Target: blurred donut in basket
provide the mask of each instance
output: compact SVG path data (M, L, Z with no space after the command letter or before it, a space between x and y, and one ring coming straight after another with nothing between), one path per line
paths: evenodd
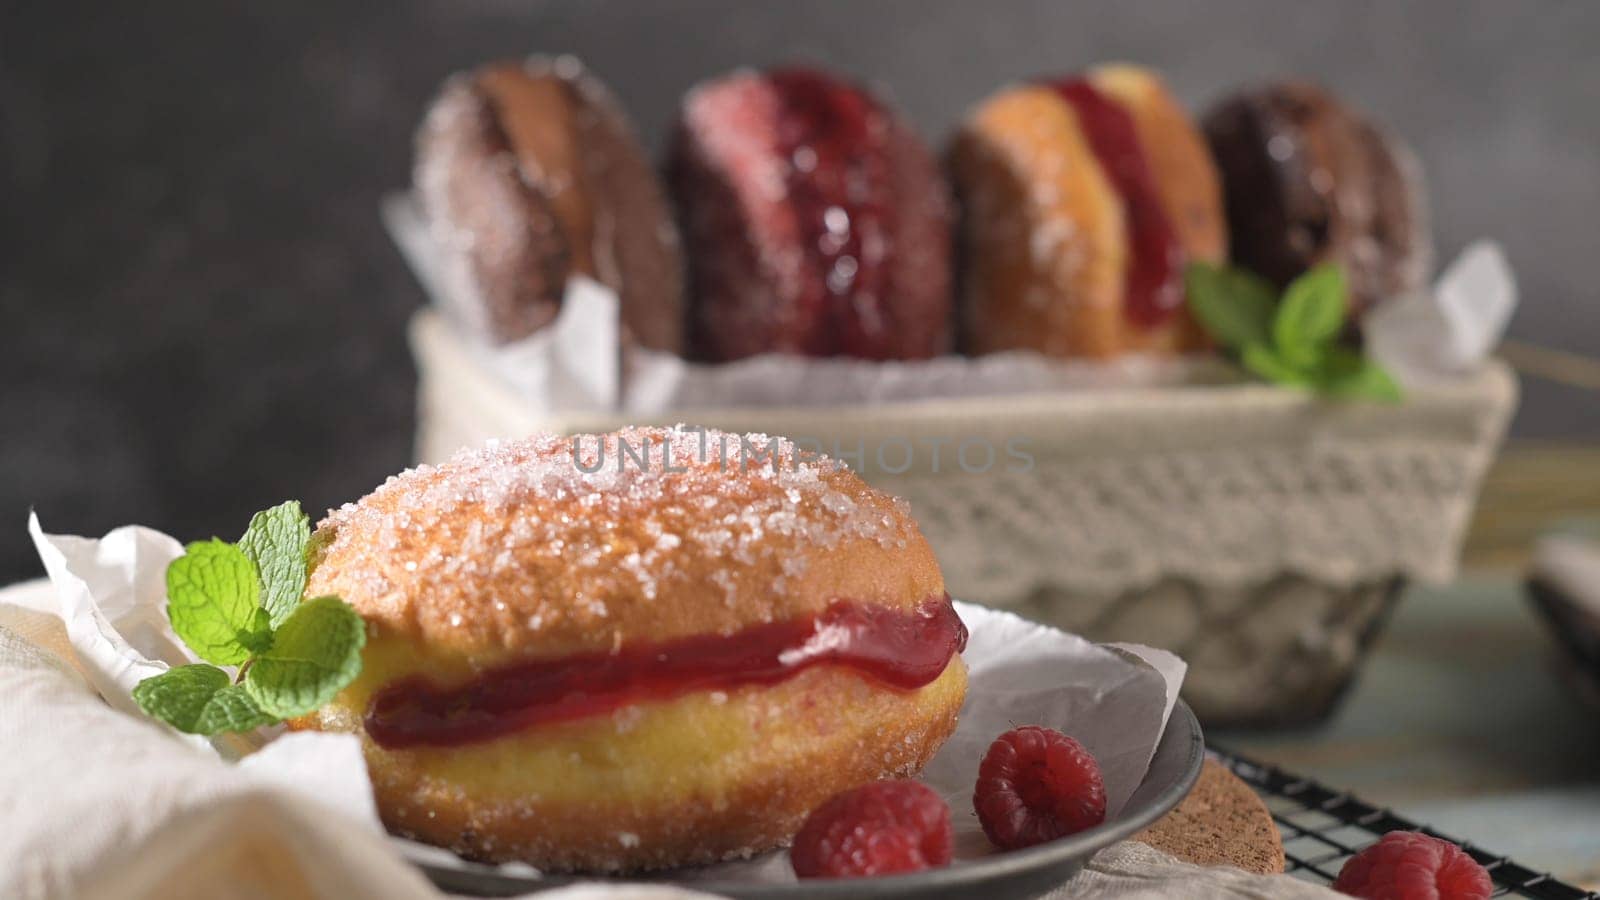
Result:
M726 361L765 352L875 359L921 359L950 349L949 201L941 173L922 141L878 96L836 77L814 69L786 68L766 72L740 71L695 87L684 100L669 164L669 177L681 219L692 286L689 330L692 354L707 361Z
M1154 72L1129 65L1106 65L1080 76L1009 86L982 103L968 118L952 144L950 166L962 214L959 237L962 265L960 319L964 349L976 354L1025 348L1057 356L1107 357L1127 352L1177 353L1206 345L1184 306L1183 269L1188 260L1220 261L1226 256L1227 232L1218 177L1202 135Z
M417 135L415 184L444 263L462 274L463 296L451 298L456 316L496 344L524 338L555 319L569 276L590 276L619 293L625 336L653 349L679 353L683 342L683 272L678 237L659 181L627 118L608 90L572 57L494 63L449 79L433 102Z
M1358 315L1380 300L1422 289L1431 267L1432 247L1419 165L1408 149L1327 91L1307 82L1285 81L1237 92L1216 105L1204 118L1204 128L1222 176L1234 259L1281 287L1312 266L1327 261L1341 264L1349 281L1353 311Z

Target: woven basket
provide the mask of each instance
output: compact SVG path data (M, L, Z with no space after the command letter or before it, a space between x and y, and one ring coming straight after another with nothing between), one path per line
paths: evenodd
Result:
M1190 662L1185 696L1211 724L1286 723L1318 718L1332 707L1407 578L1439 583L1452 577L1478 488L1516 403L1516 381L1498 362L1450 386L1414 394L1403 405L1329 404L1296 392L1255 384L1162 387L819 408L684 410L664 416L533 415L436 313L422 311L410 332L419 371L418 461L439 461L461 446L541 431L569 433L609 430L624 424L690 424L811 438L825 450L863 450L848 461L873 485L906 498L937 552L952 595L1021 612L1101 640L1133 640L1173 649ZM969 444L968 465L952 464L961 444ZM942 446L940 465L926 448Z

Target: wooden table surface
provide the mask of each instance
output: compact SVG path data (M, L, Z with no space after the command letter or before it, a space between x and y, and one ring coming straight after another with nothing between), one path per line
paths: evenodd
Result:
M1600 711L1586 707L1557 673L1551 637L1512 576L1479 576L1447 588L1415 588L1408 592L1344 704L1322 726L1289 732L1208 731L1210 741L1338 787L1452 835L1588 888L1600 888Z
M1517 440L1503 448L1485 479L1463 552L1465 564L1475 570L1523 571L1535 540L1561 521L1576 517L1589 518L1600 517L1600 442L1560 442Z

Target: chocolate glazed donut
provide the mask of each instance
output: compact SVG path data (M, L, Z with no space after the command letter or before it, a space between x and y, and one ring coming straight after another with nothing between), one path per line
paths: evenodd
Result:
M683 279L679 242L658 179L621 110L605 88L570 58L494 64L449 80L430 109L417 138L416 186L438 241L466 287L457 301L456 315L495 343L517 340L545 326L557 315L568 277L585 274L619 293L625 335L652 349L681 352L683 339Z
M1233 259L1282 287L1311 266L1330 260L1342 264L1349 280L1353 309L1358 315L1382 299L1422 288L1431 266L1432 249L1419 169L1409 151L1323 89L1304 82L1283 82L1244 91L1222 101L1205 116L1202 125L1222 176Z

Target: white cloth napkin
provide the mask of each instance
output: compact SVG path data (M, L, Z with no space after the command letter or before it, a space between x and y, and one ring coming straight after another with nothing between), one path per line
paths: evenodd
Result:
M1600 617L1600 523L1595 523L1585 532L1558 531L1541 537L1535 543L1532 566L1532 575L1547 582L1577 605Z
M442 896L370 825L257 773L247 764L228 764L156 724L111 708L96 695L72 652L60 619L36 611L47 582L34 582L0 591L0 823L0 897L36 900L63 898L325 898L343 900L437 900ZM1165 897L1229 900L1272 897L1315 900L1339 896L1285 877L1265 878L1227 869L1202 869L1179 862L1139 843L1125 843L1098 854L1089 869L1050 896L1124 900ZM539 895L556 900L665 900L708 896L676 888L596 883ZM117 747L116 767L84 764L108 746Z

